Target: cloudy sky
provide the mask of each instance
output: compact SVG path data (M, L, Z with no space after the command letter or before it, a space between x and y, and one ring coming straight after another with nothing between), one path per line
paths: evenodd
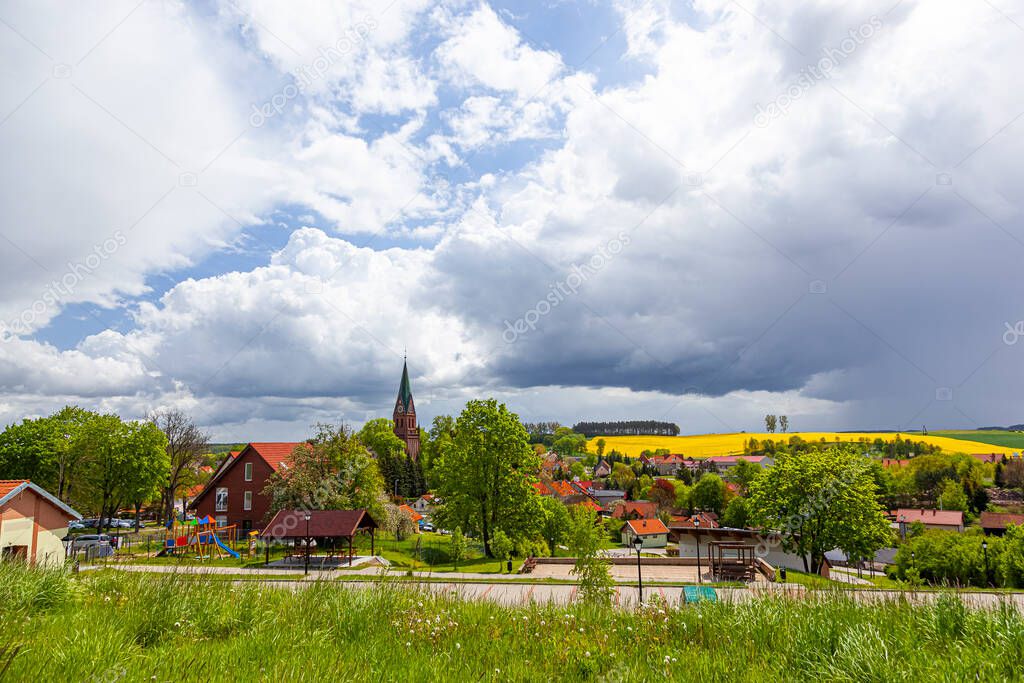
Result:
M765 412L788 413L794 429L968 427L1024 421L1024 220L1021 215L1024 147L1024 3L1019 0L617 1L478 2L413 0L285 3L252 0L59 3L4 0L0 13L0 423L43 414L70 402L135 418L170 405L190 412L219 440L300 439L317 420L359 422L390 413L406 348L422 423L477 396L496 396L529 420L666 418L688 433L757 430Z

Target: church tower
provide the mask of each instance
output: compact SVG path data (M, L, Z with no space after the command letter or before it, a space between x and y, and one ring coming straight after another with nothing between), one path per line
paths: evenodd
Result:
M415 409L407 367L407 363L403 362L403 371L393 416L394 430L395 435L405 443L407 455L414 460L418 460L420 448L420 438Z

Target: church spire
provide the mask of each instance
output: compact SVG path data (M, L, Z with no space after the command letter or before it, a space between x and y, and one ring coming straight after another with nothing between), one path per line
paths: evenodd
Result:
M407 361L403 359L403 370L393 416L394 428L395 435L404 442L408 456L414 460L418 459L420 447L420 438L415 409L408 372Z
M409 407L412 401L412 396L411 385L408 373L407 363L404 359L403 364L403 370L398 395L398 402L401 403L403 412L409 412Z

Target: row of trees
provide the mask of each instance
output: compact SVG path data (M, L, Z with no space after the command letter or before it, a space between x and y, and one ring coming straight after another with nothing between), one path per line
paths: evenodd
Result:
M600 435L609 436L633 436L642 435L665 436L677 436L680 432L679 426L673 423L653 420L635 420L631 421L580 422L572 427L572 431L582 434L588 438Z
M787 432L789 427L788 417L784 415L777 416L773 414L769 414L765 416L765 421L766 431L773 434L778 429L783 432Z
M129 506L134 508L137 522L141 507L153 499L167 493L172 461L168 438L158 424L158 417L146 422L124 421L114 414L101 414L69 406L49 416L30 420L9 427L0 434L0 479L28 479L53 492L63 501L83 510L95 511L103 519L114 517L119 509Z

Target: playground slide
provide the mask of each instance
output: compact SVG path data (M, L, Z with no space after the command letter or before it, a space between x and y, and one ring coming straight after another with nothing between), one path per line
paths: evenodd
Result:
M240 555L222 542L219 537L213 534L214 541L219 547L225 551L232 557L236 559L240 559Z

